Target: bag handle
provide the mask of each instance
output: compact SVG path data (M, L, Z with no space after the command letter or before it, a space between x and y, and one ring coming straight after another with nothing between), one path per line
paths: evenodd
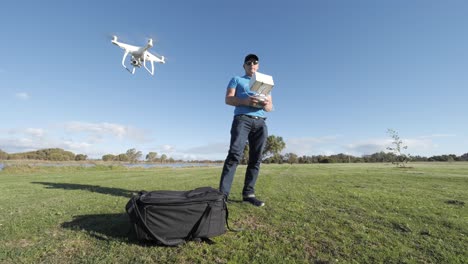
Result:
M198 220L189 233L186 239L187 240L191 240L198 237L199 234L201 230L200 231L200 226L204 226L200 223L205 223L207 220L212 208L210 204L208 203L207 202L207 206L199 220Z
M136 204L136 202L137 196L136 196L132 198L132 203L136 213L138 216L139 221L144 229L148 233L155 239L161 242L165 245L170 246L176 246L181 244L185 242L185 240L183 239L179 239L167 240L163 238L152 232L145 222L144 222L138 207Z
M228 229L229 230L233 232L239 232L245 230L242 228L232 228L230 227L228 222L229 214L228 208L227 205L226 199L223 199L223 201L226 213L225 215L226 225Z
M198 227L203 226L202 223L206 222L210 213L212 208L210 203L207 203L207 206L204 212L200 218L194 226L188 235L186 240L191 240L197 237L200 231ZM229 213L227 206L226 200L224 199L223 198L223 202L226 213L225 215L226 225L228 229L229 230L233 232L239 232L244 230L245 229L239 228L231 228L228 223Z

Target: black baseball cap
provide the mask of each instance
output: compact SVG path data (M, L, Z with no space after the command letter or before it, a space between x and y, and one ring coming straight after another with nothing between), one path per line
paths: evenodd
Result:
M251 60L259 61L259 59L257 55L253 54L249 54L245 57L244 62L245 63Z

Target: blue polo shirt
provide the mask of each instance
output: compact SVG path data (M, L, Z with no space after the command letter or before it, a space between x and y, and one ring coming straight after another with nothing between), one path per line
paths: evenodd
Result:
M231 79L227 87L227 89L231 88L235 88L236 92L235 91L235 96L239 98L244 99L249 97L255 95L255 93L250 91L249 84L251 77L247 75L242 76L236 76ZM262 117L265 117L265 113L264 109L247 106L241 105L243 106L236 106L234 110L234 115L246 114L247 115Z

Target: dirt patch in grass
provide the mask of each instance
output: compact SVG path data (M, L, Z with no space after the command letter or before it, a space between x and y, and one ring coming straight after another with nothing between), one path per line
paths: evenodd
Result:
M241 228L245 230L260 230L265 228L266 227L258 217L253 215L247 215L245 216L240 219L232 221L231 228Z
M67 238L60 243L59 246L55 247L55 250L46 251L42 254L40 262L47 263L71 263L75 261L79 258L85 255L91 255L91 252L96 251L96 248L94 248L93 243L85 238Z
M26 239L18 239L20 240L11 241L4 243L5 247L12 248L25 248L33 246L36 244L34 241Z
M317 256L317 251L315 247L309 243L305 243L304 248L305 253L308 259L311 260L315 260Z

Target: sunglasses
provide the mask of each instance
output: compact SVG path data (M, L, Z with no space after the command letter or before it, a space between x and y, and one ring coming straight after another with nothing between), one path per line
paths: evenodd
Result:
M250 66L255 65L259 64L258 63L258 61L247 61L249 62L245 62L245 64Z

